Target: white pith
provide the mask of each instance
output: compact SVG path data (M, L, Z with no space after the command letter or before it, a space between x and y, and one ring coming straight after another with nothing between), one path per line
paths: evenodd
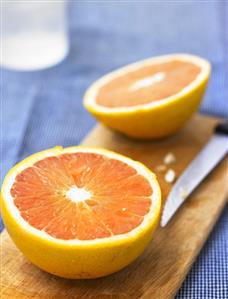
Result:
M110 114L118 112L123 113L133 112L139 110L146 110L150 108L163 106L167 104L167 102L174 101L178 98L183 96L193 90L202 82L207 79L210 73L210 64L205 60L197 56L186 54L173 54L169 55L151 58L131 64L110 73L104 76L95 82L87 91L85 95L84 100L85 106L92 109L102 113L106 113ZM127 72L136 70L146 65L152 65L171 61L175 59L186 62L190 62L201 68L201 71L193 81L179 92L169 97L148 103L144 104L134 105L136 106L107 107L97 104L96 99L97 94L99 89L113 79L125 74Z
M76 203L85 201L86 200L90 198L91 198L91 193L87 191L83 188L79 188L76 186L72 186L66 193L66 197L71 200L71 201Z
M155 84L156 83L160 82L164 80L166 76L166 73L164 72L159 72L153 75L137 81L133 84L130 86L129 90L131 91L135 91L139 89L141 89L150 85L151 86Z
M64 149L60 147L56 147L56 148L39 153L30 157L26 159L14 167L14 172L8 174L3 185L2 192L3 196L3 200L5 201L7 208L19 224L25 230L30 233L38 236L49 241L60 244L69 244L69 246L75 244L79 244L83 245L90 244L108 243L112 240L124 240L133 237L142 231L144 227L148 225L152 220L157 213L160 208L160 189L156 181L155 175L149 171L147 169L144 165L140 163L118 154L113 152L107 151L103 149L92 148L90 149L81 147L75 148L76 147L68 148ZM142 223L137 227L131 231L127 233L98 239L90 240L80 240L76 239L66 240L58 239L51 236L44 231L41 231L33 227L21 217L20 213L16 206L14 205L14 201L11 195L10 191L13 184L17 175L26 168L32 165L38 161L47 157L53 156L57 156L61 154L68 153L75 153L77 152L90 152L100 154L110 158L119 160L127 164L137 170L137 173L142 175L147 178L152 188L153 192L151 196L152 205L149 212L145 215Z

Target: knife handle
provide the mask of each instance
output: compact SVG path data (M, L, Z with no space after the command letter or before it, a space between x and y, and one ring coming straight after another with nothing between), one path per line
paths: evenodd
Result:
M217 134L221 134L228 135L228 120L224 121L226 122L220 123L216 126L215 131Z

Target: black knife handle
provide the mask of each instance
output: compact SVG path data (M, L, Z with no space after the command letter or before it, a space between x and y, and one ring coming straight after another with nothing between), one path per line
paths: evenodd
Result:
M216 126L215 131L217 134L221 134L228 135L228 120L224 121L226 122L220 123Z

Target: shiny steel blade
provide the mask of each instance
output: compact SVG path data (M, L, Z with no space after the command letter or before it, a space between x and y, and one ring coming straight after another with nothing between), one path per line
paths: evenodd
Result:
M177 181L173 188L168 196L163 212L161 220L161 226L164 227L182 204L191 193L199 184L210 172L226 154L228 150L228 139L226 135L215 134L208 143L198 155L191 163Z

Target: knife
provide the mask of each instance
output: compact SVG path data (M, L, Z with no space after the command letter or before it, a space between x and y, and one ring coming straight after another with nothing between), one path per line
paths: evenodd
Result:
M178 209L192 192L220 161L224 158L228 151L228 120L223 123L218 124L215 129L215 133L203 149L187 168L181 176L177 181L173 187L168 197L164 207L161 219L161 226L164 227L169 221L173 216Z

